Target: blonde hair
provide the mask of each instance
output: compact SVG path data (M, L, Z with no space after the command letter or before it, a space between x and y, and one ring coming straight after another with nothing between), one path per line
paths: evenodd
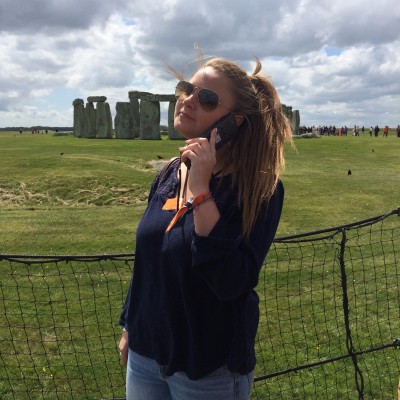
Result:
M228 78L235 102L232 111L244 116L244 121L239 128L240 133L237 137L222 148L222 173L229 171L232 177L233 185L238 189L239 202L243 209L242 236L248 237L253 228L262 205L271 198L277 187L281 172L285 165L284 150L285 141L289 141L293 147L292 134L290 124L283 112L279 96L272 82L266 75L260 74L262 67L261 62L257 58L254 72L250 75L234 62L221 58L214 58L200 64L200 68L210 67L221 74ZM182 74L176 74L177 78L182 79Z

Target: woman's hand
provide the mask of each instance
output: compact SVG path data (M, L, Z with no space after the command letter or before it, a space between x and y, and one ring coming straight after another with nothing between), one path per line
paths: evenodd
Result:
M210 140L206 138L194 138L186 141L186 147L180 149L182 154L181 158L183 162L190 158L191 165L188 183L188 187L193 197L195 197L210 190L209 185L211 177L217 163L215 145L217 133L217 129L213 129L211 133ZM195 232L201 236L207 236L220 218L220 213L214 201L209 201L195 208L193 215L194 217Z
M215 144L217 131L216 127L211 133L210 140L200 137L186 140L186 147L180 147L182 163L189 159L191 164L188 186L193 195L196 196L209 190L209 183L216 164L216 155Z
M127 331L123 331L119 344L119 350L121 358L121 363L126 366L127 365L128 357L128 349L129 351L128 344L128 333Z

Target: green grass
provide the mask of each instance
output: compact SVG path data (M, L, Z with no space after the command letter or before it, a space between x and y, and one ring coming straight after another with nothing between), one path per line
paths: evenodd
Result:
M80 139L70 136L35 135L14 133L0 133L0 233L2 238L0 253L49 254L86 254L123 253L134 251L134 235L137 224L145 205L149 186L157 170L151 163L161 157L165 160L177 155L181 141L106 140ZM297 151L287 148L287 166L282 177L285 187L285 201L278 236L300 233L352 222L384 213L398 207L400 202L400 164L398 158L400 151L400 139L391 134L390 138L377 137L324 137L320 139L299 139L295 140ZM348 175L349 168L353 174Z
M12 133L0 133L0 254L110 254L134 252L136 226L145 207L149 186L159 167L153 168L153 161L166 160L177 155L181 141L97 140ZM113 395L113 388L105 385L109 382L121 392L124 376L114 367L118 361L115 345L118 339L117 321L121 302L128 285L130 270L120 265L75 262L32 265L6 264L0 282L6 319L4 327L0 326L0 343L12 343L16 347L1 353L7 369L0 366L0 398L12 399L17 389L22 398L70 398L71 386L75 392L102 393L104 397ZM295 139L297 150L287 148L287 167L282 177L285 187L285 204L277 236L308 232L353 222L391 211L399 206L400 140L392 135L388 137L324 137L320 139ZM300 249L295 246L288 253L291 257L286 261L284 248L277 266L269 265L263 269L260 278L261 319L260 324L261 353L266 371L257 370L256 376L345 353L340 286L335 249L311 246ZM372 339L386 335L389 342L392 327L387 321L388 314L398 314L398 286L389 286L398 271L390 249L386 249L384 258L376 254L385 247L381 237L370 248L371 234L352 242L354 282L362 282L356 297L352 298L353 329L359 332L358 350L373 345ZM285 399L323 398L327 399L346 398L346 385L354 385L351 360L340 363L328 364L322 369L310 369L291 374L287 382L278 377L257 386L257 393L268 393L269 397ZM391 375L392 371L384 370L390 351L380 353L382 364L365 356L360 362L371 377L378 364L381 374ZM21 373L18 363L35 366L24 369L20 381L14 378ZM386 263L388 267L378 274L375 267ZM366 297L367 305L355 303L355 299ZM374 389L366 398L375 398L380 392ZM392 388L388 387L385 398L391 399ZM314 263L321 259L325 262L320 269ZM15 387L8 386L8 377L12 377ZM109 292L116 295L110 299L106 297ZM382 311L377 304L386 304Z
M134 233L138 220L144 209L150 184L158 170L152 166L151 161L160 162L159 158L168 159L177 152L178 142L165 140L157 141L89 140L66 136L60 137L36 135L22 135L14 134L0 134L0 232L2 237L0 253L47 254L75 254L124 253L134 251Z
M400 138L392 136L388 138L378 137L324 137L320 139L305 139L296 141L298 153L288 152L287 168L283 178L286 188L286 199L280 234L292 234L349 223L391 211L400 205L400 165L397 161L400 153ZM347 174L351 169L351 175Z

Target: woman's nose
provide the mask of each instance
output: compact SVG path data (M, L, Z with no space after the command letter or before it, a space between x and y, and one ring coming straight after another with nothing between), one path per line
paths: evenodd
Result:
M197 87L194 91L183 100L183 103L188 105L191 107L195 107L197 104Z

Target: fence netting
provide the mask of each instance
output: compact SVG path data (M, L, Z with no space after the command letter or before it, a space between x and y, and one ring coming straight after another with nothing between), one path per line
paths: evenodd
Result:
M256 344L257 364L251 399L396 399L400 371L400 209L367 220L316 232L275 239L262 269L257 290L260 300L260 320ZM122 332L117 322L131 277L134 254L87 256L41 256L0 254L0 399L124 399L125 367L121 366L117 345Z

